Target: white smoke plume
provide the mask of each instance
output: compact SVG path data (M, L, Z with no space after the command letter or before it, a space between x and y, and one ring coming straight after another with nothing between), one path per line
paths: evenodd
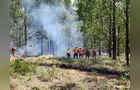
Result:
M44 54L48 54L48 48L51 48L53 45L53 51L52 51L55 56L61 57L66 56L66 50L69 49L71 50L71 54L73 54L73 49L76 47L81 48L79 47L83 48L83 40L82 33L79 32L78 29L79 28L78 23L79 23L77 17L76 12L75 10L71 8L67 8L62 4L56 2L56 4L55 5L51 5L42 3L39 7L31 10L28 14L29 16L33 18L31 22L39 22L39 23L42 27L42 29L45 34L48 38L48 40L44 40L43 43L43 50ZM40 53L40 47L41 43L39 42L38 42L37 38L32 38L32 39L28 41L27 46L27 50L28 54L32 54L34 55ZM27 0L28 6L29 7L34 3L29 0ZM33 31L34 28L32 28L28 31L30 32ZM52 44L49 44L50 40L52 41ZM31 33L30 35L31 37L33 33ZM31 47L29 46L32 45Z

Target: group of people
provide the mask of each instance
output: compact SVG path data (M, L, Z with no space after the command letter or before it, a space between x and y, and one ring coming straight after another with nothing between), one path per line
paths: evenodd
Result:
M91 51L90 49L82 50L84 49L80 48L78 49L76 46L73 51L74 53L74 57L72 58L78 58L79 55L79 58L83 58L84 54L85 56L85 58L89 58ZM71 54L70 49L67 49L66 54L67 52L67 58L71 58ZM96 60L96 51L95 47L92 51L92 56L95 57Z

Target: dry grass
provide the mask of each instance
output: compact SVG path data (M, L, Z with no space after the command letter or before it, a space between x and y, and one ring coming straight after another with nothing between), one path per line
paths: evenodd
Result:
M110 70L114 70L122 71L128 69L128 68L124 66L121 66L125 63L122 64L122 61L119 61L119 60L115 62L110 59L111 58L103 57L98 57L98 59L96 60L91 59L87 60L75 59L68 60L66 59L62 59L60 60L56 58L50 57L49 58L46 56L47 57L29 58L23 61L26 62L31 62L38 65L37 67L36 69L37 73L33 74L27 74L23 76L16 73L14 78L12 75L11 79L10 90L24 90L22 89L29 90L121 90L125 88L130 88L130 84L129 80L122 80L118 78L114 78L113 76L100 75L99 73L95 71L91 72L82 71L74 69L68 69L56 67L55 65L59 64L70 64L74 66L79 66L102 68L106 68ZM39 65L40 63L49 64L54 64L54 66L51 67L46 65L46 66ZM125 69L121 69L124 68L125 67Z

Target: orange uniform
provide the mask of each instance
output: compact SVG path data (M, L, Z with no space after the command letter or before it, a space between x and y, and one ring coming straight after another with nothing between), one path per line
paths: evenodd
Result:
M78 58L78 53L79 51L77 47L75 47L74 51L73 49L74 53L74 59L75 57Z
M75 51L73 52L78 54L78 49L76 47L74 50Z
M81 48L79 51L79 54L83 54L83 52Z
M83 56L83 51L80 47L79 54L79 58L82 58Z

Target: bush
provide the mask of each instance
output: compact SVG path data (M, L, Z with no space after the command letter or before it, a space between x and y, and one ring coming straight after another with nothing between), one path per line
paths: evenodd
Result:
M128 78L126 77L130 77L130 72L129 72L122 74L120 78L122 79L120 80L127 80Z
M35 65L22 61L22 59L17 59L14 61L10 61L10 74L17 73L21 74L22 75L26 75L28 73L36 73L36 65Z

